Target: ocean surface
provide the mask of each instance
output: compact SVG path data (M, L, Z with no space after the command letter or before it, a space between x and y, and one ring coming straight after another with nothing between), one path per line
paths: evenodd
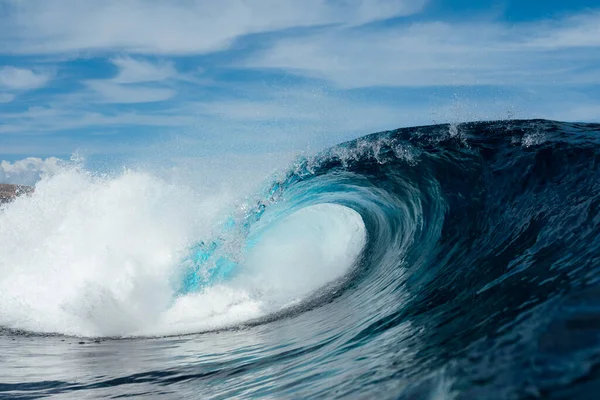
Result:
M142 397L171 399L282 398L483 399L597 399L600 388L600 125L534 120L513 120L407 128L373 134L300 159L231 204L135 169L110 176L95 174L78 165L65 165L61 172L40 179L33 192L0 207L0 398L28 399L46 397L69 399Z

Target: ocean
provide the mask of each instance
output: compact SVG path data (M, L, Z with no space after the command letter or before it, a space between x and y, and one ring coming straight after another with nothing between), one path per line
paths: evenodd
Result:
M136 169L108 176L96 174L78 165L66 165L59 173L41 178L34 190L0 207L0 399L131 397L225 399L230 398L535 399L595 399L600 387L600 125L539 120L511 120L404 128L372 134L314 154L302 156L251 192L228 204Z

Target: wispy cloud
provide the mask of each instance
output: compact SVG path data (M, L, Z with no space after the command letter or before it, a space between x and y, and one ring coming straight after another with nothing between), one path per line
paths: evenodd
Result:
M13 90L30 90L39 88L45 85L50 79L50 75L45 73L37 73L32 70L10 66L5 66L0 68L0 87Z
M0 66L0 150L1 154L66 154L85 143L103 152L132 151L132 146L172 132L188 132L189 146L199 149L278 149L282 151L327 145L377 130L427 123L502 118L506 116L598 120L600 79L600 10L575 10L554 19L509 20L496 14L490 19L459 14L450 19L427 11L428 0L124 0L0 0L0 54L6 66Z
M12 113L0 113L0 134L15 134L19 133L48 135L58 131L66 131L84 128L94 128L112 126L144 126L167 127L188 126L194 123L194 119L190 116L172 113L166 111L150 113L128 112L118 112L104 113L64 108L44 107L32 107L25 111Z
M145 82L157 82L176 77L178 73L172 62L168 61L161 61L154 63L144 60L137 59L130 57L119 57L111 59L112 63L119 68L119 72L117 76L112 79L114 83L127 84Z
M116 83L104 81L88 81L87 84L89 88L101 95L101 101L111 103L147 103L167 100L171 98L175 95L175 91L171 89L165 88L148 87L140 86L120 85Z
M534 25L535 32L531 32L531 36L525 43L530 47L536 48L559 49L579 47L580 48L600 47L600 10L588 10L584 13L574 15L558 20L547 21Z
M118 74L113 78L101 80L89 80L85 82L88 88L101 96L100 101L110 103L148 103L168 100L176 95L176 91L171 88L160 86L160 83L178 77L178 73L172 62L160 61L155 63L145 60L128 57L111 58L111 61L119 70Z
M104 1L88 0L56 0L51 2L44 0L0 0L0 8L4 10L0 19L0 25L5 26L0 32L0 52L8 54L41 54L98 50L120 50L134 53L157 54L178 54L205 53L225 48L237 38L248 34L273 31L297 27L307 27L330 24L356 25L393 17L412 14L421 9L426 0L352 0L340 1L318 0L257 0L250 2L242 0L148 0L108 0Z
M0 93L0 103L8 103L14 100L15 99L15 95L10 93Z
M283 37L262 53L251 55L245 66L259 68L269 68L326 80L344 88L379 86L421 87L431 86L547 84L551 82L568 83L600 83L599 65L600 59L600 11L558 20L516 24L469 22L451 23L434 21L376 29L333 29L328 32L299 37Z

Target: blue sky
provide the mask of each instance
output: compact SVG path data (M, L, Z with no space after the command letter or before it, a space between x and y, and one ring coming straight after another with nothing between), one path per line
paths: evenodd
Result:
M92 157L127 158L147 148L201 156L228 153L250 154L315 149L375 131L413 125L481 119L542 118L575 121L600 121L600 4L591 1L343 0L0 0L0 160L14 161L26 157L67 157L76 151Z

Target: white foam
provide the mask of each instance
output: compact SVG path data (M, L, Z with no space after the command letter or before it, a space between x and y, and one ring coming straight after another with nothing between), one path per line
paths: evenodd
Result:
M318 205L301 210L269 228L248 253L239 274L233 280L209 288L203 292L176 298L176 281L180 275L181 260L191 243L210 237L212 228L230 200L208 190L190 190L178 185L173 185L144 172L128 171L114 178L97 178L77 167L65 167L58 172L41 180L32 196L24 196L0 209L0 325L13 329L84 336L118 336L186 333L219 328L264 315L301 300L322 286L343 276L355 261L365 243L365 228L359 215L350 209L335 205Z
M194 332L231 325L263 316L296 304L320 288L343 277L354 264L366 242L365 226L359 214L351 209L335 204L321 204L302 209L270 227L260 237L257 244L249 252L239 274L229 282L211 287L201 293L189 295L178 299L172 308L165 312L156 327L146 331L154 334L167 334L173 332Z
M260 238L259 242L252 250L247 260L243 278L251 281L251 286L263 291L277 293L270 299L281 303L297 301L316 289L345 275L361 252L366 240L365 226L359 214L350 208L334 204L320 204L301 209L268 229Z

